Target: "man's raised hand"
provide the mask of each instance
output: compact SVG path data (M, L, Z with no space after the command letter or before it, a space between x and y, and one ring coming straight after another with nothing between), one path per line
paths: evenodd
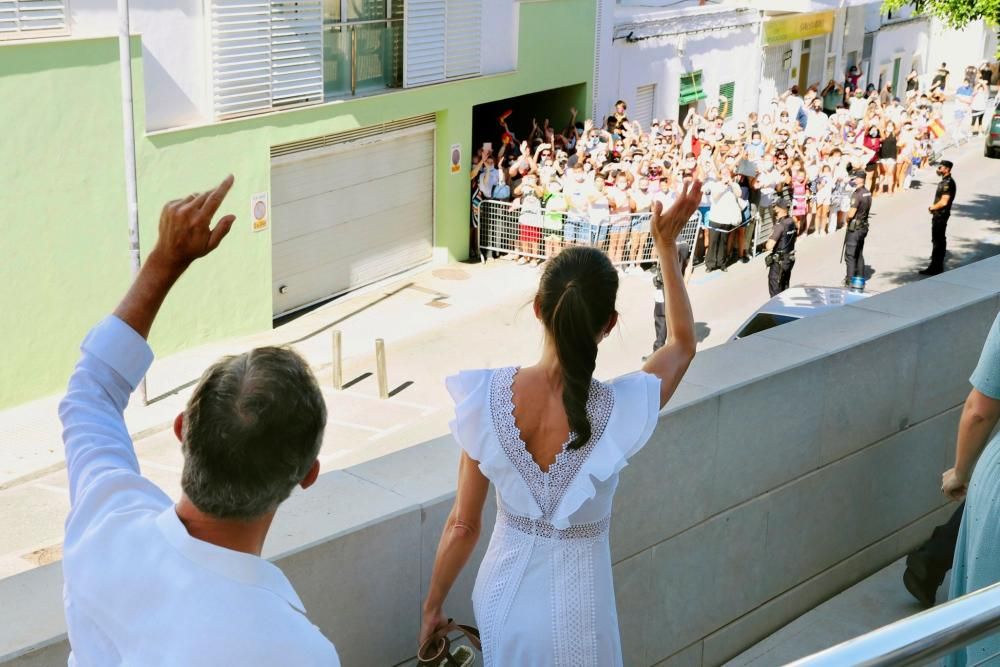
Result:
M698 180L694 180L690 183L685 183L681 193L669 209L664 210L662 202L657 201L653 207L651 225L654 241L658 244L664 243L673 244L693 214L701 204L702 194L702 183Z
M230 174L216 188L167 203L162 210L159 225L159 235L152 254L173 270L182 271L195 260L208 254L218 247L236 219L235 215L229 214L222 217L211 227L212 220L233 184L234 178Z

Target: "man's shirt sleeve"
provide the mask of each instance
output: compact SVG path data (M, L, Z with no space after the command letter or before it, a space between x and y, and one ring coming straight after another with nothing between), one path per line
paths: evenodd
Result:
M139 467L131 438L126 427L123 414L131 394L152 363L153 353L145 340L123 321L112 315L107 317L91 330L81 345L81 356L70 379L67 392L59 407L69 482L71 507L106 475L118 471L139 475Z

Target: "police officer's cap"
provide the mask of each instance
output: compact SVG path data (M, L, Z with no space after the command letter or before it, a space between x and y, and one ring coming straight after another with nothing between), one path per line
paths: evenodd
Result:
M774 204L775 207L779 207L786 211L791 208L791 203L790 199L786 196L780 196L775 199Z
M858 170L860 171L855 171L851 173L851 178L853 179L857 179L864 180L865 178L865 173L866 172Z
M938 163L942 166L946 167L949 171L953 169L953 162L949 160L942 160Z

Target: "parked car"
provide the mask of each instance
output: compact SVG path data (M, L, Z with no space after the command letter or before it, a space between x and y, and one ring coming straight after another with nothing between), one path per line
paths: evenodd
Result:
M984 155L987 157L996 157L1000 151L1000 108L994 108L991 115L991 120L985 134Z
M745 322L737 330L730 340L736 340L800 319L820 314L845 305L853 304L870 297L874 294L842 287L804 286L792 287L772 298L761 307Z

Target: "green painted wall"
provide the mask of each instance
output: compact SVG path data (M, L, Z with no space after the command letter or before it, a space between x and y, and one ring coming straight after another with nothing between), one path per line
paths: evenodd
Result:
M3 150L0 178L6 218L0 228L0 244L14 260L0 267L0 305L18 326L5 328L2 345L6 358L0 371L0 408L61 390L76 355L76 348L86 329L113 307L129 280L116 39L0 45L0 99L15 101L0 106L0 122L16 131L12 151ZM517 73L468 80L151 135L143 133L144 99L140 84L136 89L137 147L141 241L144 254L153 246L160 208L164 202L210 186L231 171L237 180L225 206L241 219L213 260L196 264L182 279L164 306L150 340L160 356L205 342L266 329L271 326L271 232L252 233L248 225L251 194L269 190L269 146L433 112L438 118L435 211L437 245L459 260L468 255L468 175L449 173L449 147L461 142L465 167L470 166L471 108L478 103L585 82L581 111L588 108L593 67L595 0L549 0L520 4L519 64ZM134 81L142 82L141 59L133 61ZM553 40L553 26L559 26L561 39Z
M0 47L0 125L5 128L0 139L0 314L3 324L0 340L0 408L59 390L78 354L78 346L89 327L112 308L130 281L127 221L122 156L121 102L118 92L118 49L116 40L92 40L75 42L21 43Z

